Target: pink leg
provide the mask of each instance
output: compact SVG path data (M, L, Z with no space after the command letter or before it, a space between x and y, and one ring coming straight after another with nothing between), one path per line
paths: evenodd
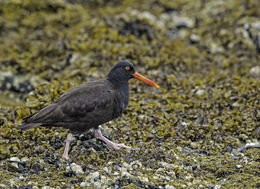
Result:
M108 144L110 146L115 150L120 150L118 149L123 148L132 149L132 148L123 144L118 144L111 141L102 135L101 130L99 129L95 129L95 136L96 138L101 140Z
M66 143L63 155L62 154L62 158L67 159L68 161L69 157L68 155L70 144L72 140L73 135L70 133L67 135Z

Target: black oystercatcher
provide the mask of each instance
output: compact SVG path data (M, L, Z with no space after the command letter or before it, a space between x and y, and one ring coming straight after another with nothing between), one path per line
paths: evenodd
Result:
M131 148L123 144L114 143L103 136L98 126L120 116L123 113L127 106L129 101L129 89L128 80L134 77L152 86L159 88L157 84L136 72L132 63L125 61L119 61L112 69L105 79L98 80L80 85L70 90L64 94L54 103L42 109L38 112L24 119L24 124L19 128L23 131L39 126L52 127L52 126L68 128L73 132L82 132L94 127L95 137L103 141L109 145L114 149L117 150L121 148ZM68 159L69 158L68 154L70 142L72 141L72 134L69 133L66 140L65 149L62 158Z

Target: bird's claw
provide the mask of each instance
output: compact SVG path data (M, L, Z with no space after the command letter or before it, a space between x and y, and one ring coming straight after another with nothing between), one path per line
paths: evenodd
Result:
M130 149L134 149L124 144L119 144L115 143L111 146L114 150L118 150L122 148Z

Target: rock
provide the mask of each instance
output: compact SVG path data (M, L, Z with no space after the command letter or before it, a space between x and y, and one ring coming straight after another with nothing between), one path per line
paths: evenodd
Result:
M248 139L248 136L245 134L240 134L239 137L240 139L244 140Z
M175 187L170 185L167 185L166 184L165 189L175 189Z
M260 66L254 66L256 67L252 67L250 70L250 74L254 76L258 76L259 78L260 74Z
M200 42L201 39L199 35L193 34L190 36L190 40L192 43L196 43Z
M88 182L82 182L80 185L81 189L82 188L90 187L92 185Z
M101 183L99 182L95 182L94 184L94 188L101 188Z
M74 173L69 165L68 166L67 164L66 169L64 173L65 176L70 177L74 174L72 173Z
M84 173L81 166L74 163L73 162L70 166L71 170L77 175L83 174Z
M140 181L147 183L149 182L149 179L146 177L140 177Z
M84 172L88 169L87 168L86 164L82 164L81 167Z
M89 180L93 182L96 178L97 180L100 175L98 171L97 171L93 173L91 173L86 177L86 181L90 181Z
M104 167L103 170L104 172L109 173L109 171L107 167Z
M202 89L200 89L196 91L196 95L199 96L203 96L205 93L206 92Z
M45 186L41 188L44 189L55 189L49 186Z
M21 160L17 157L12 157L8 160L11 162L20 162Z

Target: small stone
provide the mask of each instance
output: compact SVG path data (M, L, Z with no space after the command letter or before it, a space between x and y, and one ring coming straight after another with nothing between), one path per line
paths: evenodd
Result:
M20 162L21 160L17 157L12 157L8 160L11 162Z
M19 178L20 181L23 181L25 178L21 175Z
M196 164L192 166L192 170L196 170L198 166L198 164Z
M94 184L94 188L101 188L101 183L99 182L95 182Z
M119 173L118 172L114 172L114 176L119 176Z
M35 171L36 174L40 173L41 169L40 163L38 162L37 162L33 164L31 168L31 169Z
M16 162L12 162L9 166L8 169L9 171L21 173L23 172L25 168L24 167L22 164Z
M80 185L81 189L82 188L90 187L90 183L86 182L82 182Z
M190 144L191 148L196 149L198 145L196 142L191 142Z
M194 34L193 33L190 37L191 42L194 43L198 43L201 39L199 35Z
M227 148L227 152L230 153L231 153L233 149L232 148L228 146Z
M81 167L84 172L86 171L87 167L85 164L82 164Z
M140 180L143 182L148 183L149 181L150 180L146 177L140 177Z
M45 186L41 188L44 189L55 189L49 186Z
M187 127L188 124L185 122L181 122L181 126L183 127Z
M60 162L58 159L55 163L55 167L58 168L59 168Z
M236 165L236 168L240 169L242 166L243 165Z
M256 67L252 67L250 70L250 74L254 76L260 76L260 66L254 66Z
M245 134L240 134L239 137L240 139L244 140L248 139L248 136Z
M29 158L28 157L25 157L21 158L21 161L24 162L28 162L29 160Z
M205 91L201 89L200 89L196 91L196 95L199 96L203 96L205 93Z
M233 160L239 160L241 158L238 156L233 155L233 157L232 155Z
M107 167L104 167L103 170L104 172L108 173L109 172Z
M71 170L77 175L82 174L84 173L80 165L78 165L74 163L73 162L70 166Z
M105 183L107 180L107 178L105 176L101 175L100 178L101 183Z
M98 177L100 176L98 175L100 175L98 171L97 171L92 174L93 178L94 179Z
M124 176L128 177L132 175L126 171L122 170L124 171L121 171L122 178Z
M170 185L167 185L166 184L165 189L175 189L175 187Z

